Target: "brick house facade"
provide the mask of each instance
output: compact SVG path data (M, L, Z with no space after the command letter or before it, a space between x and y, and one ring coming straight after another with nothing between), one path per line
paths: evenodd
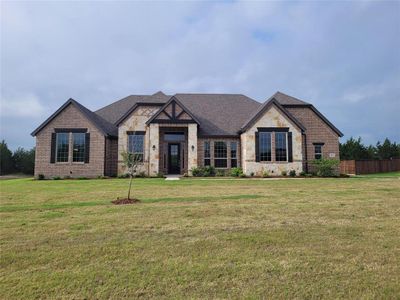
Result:
M229 169L233 167L241 167L246 174L262 175L263 172L279 175L282 171L294 170L298 173L309 170L309 161L318 158L339 158L339 145L338 140L343 134L317 110L313 105L293 97L278 92L262 104L244 95L220 94L177 94L169 96L159 92L152 95L137 95L129 96L93 112L71 98L31 134L36 138L35 176L42 174L46 177L84 177L115 176L126 172L122 162L121 152L128 151L136 153L141 159L139 172L152 176L160 174L191 174L192 168L209 165L219 169Z

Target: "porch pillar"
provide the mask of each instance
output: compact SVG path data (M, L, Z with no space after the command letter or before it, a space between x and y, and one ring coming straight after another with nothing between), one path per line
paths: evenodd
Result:
M156 176L159 172L159 155L160 151L159 142L159 124L155 124L151 123L149 127L149 175L152 176Z
M188 172L191 177L192 173L191 175L191 169L198 166L197 157L198 150L197 146L197 140L198 142L197 135L197 124L189 124L188 127Z

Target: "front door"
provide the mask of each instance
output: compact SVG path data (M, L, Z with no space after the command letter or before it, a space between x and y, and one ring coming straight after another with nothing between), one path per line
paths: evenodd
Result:
M174 144L170 143L172 144L168 144L168 173L171 174L180 174L180 144Z

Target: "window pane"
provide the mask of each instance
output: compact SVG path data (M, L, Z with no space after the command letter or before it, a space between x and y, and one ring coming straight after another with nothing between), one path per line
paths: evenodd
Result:
M315 159L321 159L322 157L322 145L314 145Z
M56 161L59 162L68 162L69 150L69 133L57 133L56 136Z
M216 169L217 168L226 168L227 166L227 159L215 159L214 161Z
M275 145L276 157L276 161L287 161L287 147L286 136L286 132L276 132L275 135Z
M204 141L204 158L210 158L210 142L206 141L205 143Z
M85 160L85 133L74 133L72 134L73 138L73 162L84 162Z
M136 155L137 155L139 161L143 161L144 145L144 135L140 134L140 135L139 135L132 134L128 135L128 152L132 153Z
M237 166L237 159L231 159L231 168L236 168Z
M170 142L178 142L185 141L185 137L184 133L180 132L169 132L164 134L164 140Z
M227 158L227 146L225 142L220 141L216 141L215 143L214 141L214 157L217 158Z
M215 167L220 168L226 168L227 166L227 146L225 142L221 141L218 141L214 142L214 158Z
M237 158L237 142L231 142L231 159Z
M211 164L211 160L209 159L204 159L204 166L210 166Z
M271 133L269 132L260 132L259 135L259 145L260 161L271 161L272 159L272 154L271 137Z

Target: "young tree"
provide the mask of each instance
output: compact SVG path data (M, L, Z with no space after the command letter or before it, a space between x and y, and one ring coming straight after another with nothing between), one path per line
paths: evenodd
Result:
M123 165L127 168L127 172L130 178L128 194L128 200L130 200L130 196L131 190L132 180L137 171L138 167L142 160L142 155L140 154L135 154L130 152L124 151L121 154L123 162Z

